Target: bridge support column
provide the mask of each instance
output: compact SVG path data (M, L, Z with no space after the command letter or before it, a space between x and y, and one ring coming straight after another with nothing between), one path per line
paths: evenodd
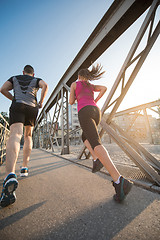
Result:
M62 142L61 141L62 148L61 152L62 156L64 154L69 154L69 119L68 102L68 91L63 87L61 90L62 106L61 125L62 123L62 136L61 140Z

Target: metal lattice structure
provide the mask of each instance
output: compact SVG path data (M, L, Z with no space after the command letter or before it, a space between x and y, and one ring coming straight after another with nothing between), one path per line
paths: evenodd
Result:
M142 171L150 181L159 185L160 185L160 162L144 149L140 144L135 141L125 132L118 126L117 126L113 120L121 103L137 75L139 71L160 33L160 20L156 25L155 20L156 12L159 6L160 2L159 0L121 0L115 1L113 3L95 29L86 42L56 86L38 118L37 124L34 131L42 131L40 129L45 128L48 123L47 122L46 118L50 110L54 107L55 111L53 116L53 120L49 122L50 126L49 135L50 142L53 151L53 139L56 140L55 133L55 124L58 119L61 110L65 120L62 122L61 153L69 153L69 139L68 116L68 94L70 84L76 80L79 69L83 68L87 68L99 57L107 50L109 46L113 44L119 36L120 36L147 10L147 14L143 22L132 46L130 50L107 98L101 110L103 115L106 110L110 112L107 119L103 118L100 124L101 128L100 134L101 138L105 130L111 137ZM146 44L142 51L137 54L137 50L144 36L146 39ZM80 159L83 154L87 156L85 146L79 155ZM133 71L130 71L130 75L126 78L126 72L131 66ZM48 136L48 132L44 135L39 133L39 136L44 136L44 140ZM144 107L144 113L147 120L147 114ZM121 85L121 91L119 94L118 89Z
M1 120L0 127L0 165L2 164L5 159L6 153L6 143L9 136L9 125L5 118L0 114L0 122Z
M58 146L61 150L61 154L69 154L69 123L68 102L68 90L64 87L62 87L61 91L57 94L56 101L54 106L54 110L53 117L51 116L50 112L44 112L44 116L42 120L38 124L35 129L34 134L34 146L37 146L43 148L45 147L46 149L51 148L54 153L54 145ZM59 139L57 135L59 119L61 120L61 132L61 136ZM60 118L60 113L61 115L61 119ZM60 147L61 144L61 149Z
M136 120L139 116L143 116L144 122L143 120L146 129L147 131L147 135L150 144L154 144L154 139L150 124L148 115L147 114L147 110L150 110L156 113L157 114L159 114L157 110L153 108L160 106L160 100L156 100L158 101L149 102L151 103L142 104L138 106L127 109L116 113L114 117L114 118L126 115L133 114L134 116L129 126L126 130L126 132L129 132L134 124Z

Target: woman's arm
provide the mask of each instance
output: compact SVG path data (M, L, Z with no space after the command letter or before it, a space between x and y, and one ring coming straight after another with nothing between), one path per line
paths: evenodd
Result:
M95 92L99 92L98 96L96 97L95 102L99 102L97 101L103 96L107 89L107 87L99 85L94 85L94 90Z
M7 81L6 81L1 88L1 93L7 98L12 101L13 100L13 96L9 91L13 89L12 84L11 82Z
M69 104L72 105L74 104L76 99L75 94L76 86L76 82L73 82L71 85L70 91Z

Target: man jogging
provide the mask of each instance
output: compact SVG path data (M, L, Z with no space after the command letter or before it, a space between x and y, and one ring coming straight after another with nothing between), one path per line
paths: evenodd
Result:
M23 161L23 165L20 172L20 176L28 176L28 169L27 165L29 160L32 148L32 133L35 122L38 112L38 108L41 108L48 89L48 86L42 79L34 77L34 70L32 66L26 65L23 71L23 75L14 76L7 80L0 89L2 94L6 97L12 101L9 114L10 135L6 147L6 177L4 180L2 192L0 202L1 207L5 207L15 202L16 198L15 191L18 185L17 177L15 174L15 168L20 148L20 141L23 134L23 126L25 126L24 131ZM38 104L36 96L39 88L41 88L41 96ZM13 88L14 97L10 92Z

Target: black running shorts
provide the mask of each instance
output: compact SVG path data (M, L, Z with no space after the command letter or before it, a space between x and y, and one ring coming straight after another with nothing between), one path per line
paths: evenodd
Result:
M24 126L34 126L35 124L36 119L38 114L38 107L32 107L28 105L21 103L17 103L13 101L10 108L9 117L9 124L12 125L13 123L17 123L19 122L24 124Z
M82 134L82 138L83 142L87 139L92 147L94 149L97 145L101 145L101 141L98 132L97 125L99 124L101 117L101 113L99 108L95 106L89 105L84 107L78 112L78 115L79 121L83 132Z

